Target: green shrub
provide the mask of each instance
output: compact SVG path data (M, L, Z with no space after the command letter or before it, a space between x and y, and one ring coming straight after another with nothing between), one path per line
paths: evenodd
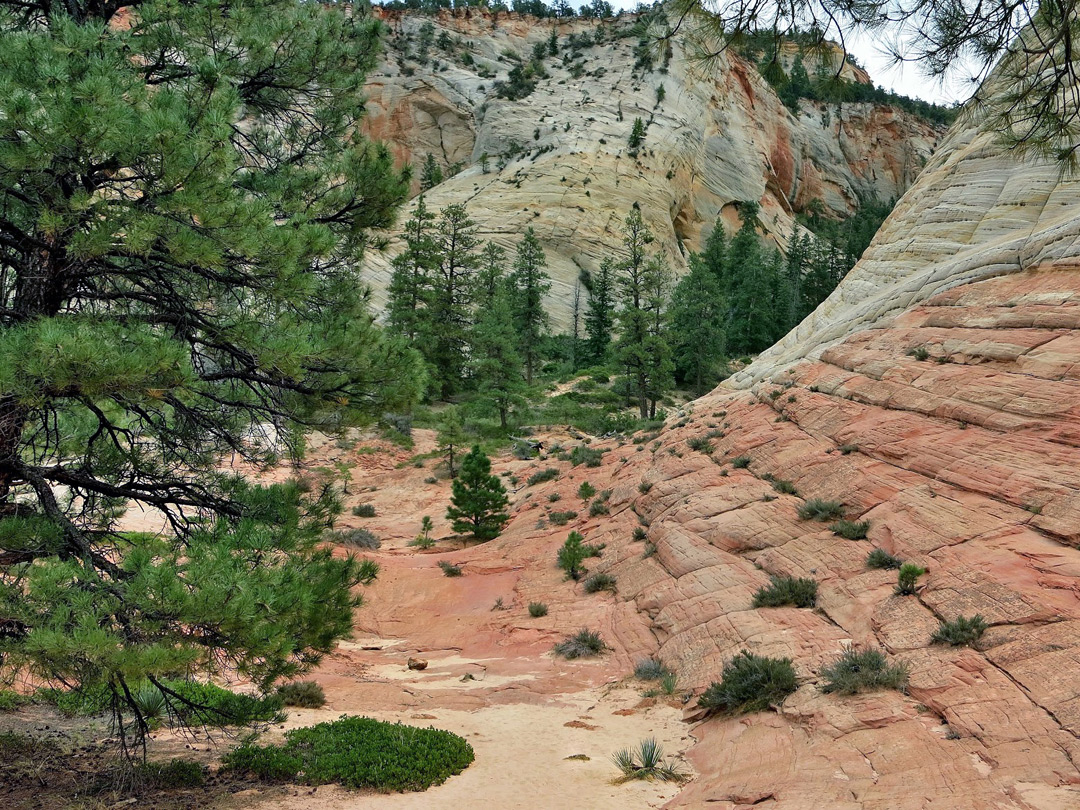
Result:
M599 557L604 545L592 545L584 543L584 538L579 532L571 531L563 545L557 553L557 566L564 570L568 578L577 580L587 572L582 564L588 557Z
M813 498L804 502L798 510L798 517L803 520L816 520L821 521L834 520L843 517L843 503L835 501L829 501L817 498Z
M850 646L831 664L824 668L821 673L825 683L821 688L823 692L844 695L853 695L860 692L874 691L887 688L905 691L908 679L908 666L902 662L890 666L884 653L880 649L870 648L860 651Z
M360 528L328 532L326 538L329 542L367 550L375 550L380 548L381 540L369 530Z
M648 681L655 681L659 680L670 671L666 665L659 659L650 657L641 659L635 664L634 675L637 679Z
M462 571L461 567L444 560L438 562L438 565L446 577L458 577L462 576Z
M632 533L632 537L633 541L638 542L644 542L647 538L647 534L643 527L637 526L639 527L635 527Z
M751 460L749 456L741 455L732 459L732 466L737 469L745 469L749 467Z
M928 350L924 346L919 346L911 349L907 352L908 356L913 356L916 360L923 361L927 360L930 355Z
M653 486L652 482L643 481L638 484L638 489L641 494L647 494L651 490Z
M557 492L551 492L547 497L548 501L552 503L556 502L561 500L561 494Z
M713 682L700 697L698 705L709 713L720 712L732 714L740 714L767 710L772 706L781 704L786 697L797 689L796 675L791 659L787 658L778 659L761 656L743 650L724 665L721 682Z
M913 563L904 563L900 568L898 574L898 583L894 591L898 595L914 595L917 591L917 581L922 575L926 573L925 569Z
M868 554L866 562L867 567L874 569L899 569L902 564L902 560L888 553L881 548L877 548Z
M856 522L847 520L839 520L828 527L835 534L849 540L859 540L866 539L869 527L869 521Z
M577 517L579 513L572 511L557 511L549 514L548 517L551 523L558 526L566 525L569 521Z
M932 637L932 643L941 644L948 644L954 646L973 646L987 629L987 624L981 615L977 614L970 619L960 616L950 622L942 622Z
M596 494L596 490L589 482L585 481L579 487L577 492L579 499L580 497L583 501L588 500Z
M600 500L594 500L590 506L589 511L590 517L596 517L609 514L609 508L606 503Z
M575 659L585 657L594 657L602 654L610 649L603 640L598 632L582 628L578 633L565 639L553 648L556 654L569 659Z
M171 711L184 719L187 725L196 720L209 726L245 725L256 722L280 722L286 718L281 709L281 702L275 697L261 697L249 694L236 693L211 683L183 680L166 680L161 684L175 695L165 695L169 699Z
M625 749L615 752L612 756L613 761L622 773L622 777L617 781L622 782L631 780L664 781L681 783L689 777L678 771L674 764L665 761L663 757L663 747L653 738L648 738L641 741L636 749Z
M371 518L376 516L376 510L374 505L370 503L363 503L354 506L352 509L352 514L359 517Z
M4 689L0 689L0 712L11 712L30 702L28 697L12 690Z
M706 437L694 437L687 440L687 444L690 449L699 452L709 455L715 450L711 442Z
M593 468L601 466L603 454L603 451L580 445L572 449L570 455L572 466L577 466L583 463L586 467Z
M815 607L818 588L817 582L808 578L778 577L772 577L770 584L761 588L754 594L753 603L753 608L770 607L777 607L790 605L801 608Z
M94 716L102 714L109 710L111 703L111 698L107 689L103 686L93 686L84 688L65 689L49 688L39 688L34 694L35 700L52 705L63 715L69 717L80 716Z
M771 482L774 490L782 494L794 495L797 496L798 494L797 490L793 483L789 481L780 479L776 479Z
M167 719L168 709L165 696L160 689L148 681L137 684L129 690L133 701L143 719L152 727L157 727Z
M838 447L843 455L848 455L858 451L858 445L854 444L845 444Z
M135 771L136 780L146 786L152 786L158 789L168 789L200 787L205 783L205 772L203 766L196 762L182 759L174 759L166 763L147 762L137 765Z
M678 678L676 673L671 671L667 671L660 677L660 683L658 687L648 689L643 692L643 697L673 696L678 692Z
M224 762L229 767L242 772L252 772L261 778L279 781L296 778L300 773L304 783L314 785L336 783L355 788L371 788L382 791L418 791L443 782L466 768L474 759L473 749L466 740L447 731L393 724L362 717L343 717L338 720L286 732L284 744L261 747L248 743L225 756Z
M616 577L606 573L601 573L590 576L586 579L583 584L584 591L589 594L596 593L602 591L609 591L613 593L616 591Z
M542 602L531 602L528 606L528 611L531 618L538 618L546 616L548 613L548 608L546 604Z
M324 690L319 684L313 681L296 681L279 685L276 694L285 706L292 706L304 708L321 708L326 702Z
M546 468L545 470L537 472L528 478L526 483L528 487L554 480L559 477L559 470L556 468Z
M431 535L433 528L433 522L430 516L424 516L422 519L421 531L408 545L426 549L432 548L436 545L436 541Z

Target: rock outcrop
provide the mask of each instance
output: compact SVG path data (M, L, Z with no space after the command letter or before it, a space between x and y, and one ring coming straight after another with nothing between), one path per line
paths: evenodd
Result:
M369 82L369 133L391 144L399 160L418 166L430 152L444 170L457 163L462 170L428 192L429 208L465 201L483 237L512 250L527 227L534 228L545 249L554 283L547 302L556 330L569 328L575 282L582 268L593 270L620 245L622 220L635 202L676 271L685 269L687 251L698 249L719 215L732 229L739 226L735 202L760 201L764 233L777 244L785 245L793 229L793 214L818 199L835 216L847 216L861 200L898 198L926 164L942 133L922 120L893 107L858 104L830 106L803 101L798 115L791 114L752 65L731 54L707 68L689 58L681 35L672 40L669 57L655 56L652 69L632 30L635 19L631 14L614 21L538 19L473 10L434 17L386 13L391 33L386 57ZM494 87L518 64L527 64L535 46L547 42L554 29L560 55L542 60L548 77L539 79L533 92L517 100L499 98ZM402 246L394 239L386 252L371 251L363 268L378 307L384 302L391 258ZM602 43L576 49L580 56L567 61L569 37L593 36L602 28ZM636 117L648 124L643 148L632 155L627 141ZM426 64L417 62L425 25L431 25ZM865 75L848 67L856 81Z

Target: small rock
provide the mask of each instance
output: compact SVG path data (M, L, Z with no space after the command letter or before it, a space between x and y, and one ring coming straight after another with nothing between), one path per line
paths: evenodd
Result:
M426 660L410 657L407 662L407 666L409 670L421 671L427 669L428 663Z

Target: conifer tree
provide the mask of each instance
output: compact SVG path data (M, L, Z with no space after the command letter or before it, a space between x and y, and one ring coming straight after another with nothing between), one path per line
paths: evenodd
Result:
M427 153L421 172L420 185L421 191L427 191L443 182L443 174L442 170L431 153Z
M463 204L450 204L442 211L437 224L435 238L439 259L431 306L431 325L432 339L428 345L420 347L429 361L432 376L440 396L445 399L459 389L464 376L476 283L476 272L480 262L475 224L469 217Z
M505 510L509 501L505 489L497 476L491 474L490 459L483 453L478 445L474 445L471 452L463 458L460 475L452 481L451 505L447 510L447 518L451 520L453 529L457 533L469 533L478 541L488 541L499 535L509 519Z
M546 331L548 317L543 305L543 298L551 288L550 278L546 272L546 257L532 227L528 227L518 247L514 268L509 278L514 325L517 333L519 351L525 363L526 382L531 385L541 340Z
M450 405L442 413L438 421L438 429L436 440L439 451L446 454L448 467L448 472L451 479L457 476L457 470L455 466L455 458L460 448L468 444L468 437L463 426L458 406Z
M644 123L640 117L636 117L633 122L631 134L628 141L629 151L631 155L636 155L637 151L643 143L645 138L645 127Z
M501 246L489 241L485 245L480 262L480 266L477 276L476 306L480 311L491 302L504 284L506 263L506 252Z
M506 289L500 285L491 299L478 310L477 321L472 334L472 355L470 363L480 402L491 407L498 413L501 427L505 429L508 423L507 417L512 408L523 403L522 360L516 349L517 338Z
M717 381L719 368L725 355L725 329L726 307L720 292L720 282L701 254L691 254L690 271L678 282L673 293L670 311L671 323L671 338L677 378L682 382L690 385L699 393L704 393Z
M723 288L727 249L724 227L720 218L718 217L706 241L699 258L703 265L716 278L722 292Z
M402 233L407 248L391 260L392 274L388 290L388 320L392 329L414 344L425 341L430 324L430 307L432 299L433 274L438 264L437 250L433 237L434 214L429 212L422 194L418 199L413 215L405 225Z
M616 301L615 278L615 261L609 257L605 257L595 275L583 270L580 279L588 294L588 300L585 315L585 329L586 333L585 350L589 363L596 365L607 362L615 318Z
M773 294L768 285L766 261L756 229L759 206L755 203L746 202L739 207L743 223L731 242L726 255L723 293L729 308L727 338L729 351L734 355L757 353L769 345L772 298Z
M365 77L376 64L381 23L359 6L349 16L339 7L279 0L229 2L145 0L121 21L121 4L70 0L64 3L0 4L0 422L0 679L19 671L83 688L104 687L116 714L138 718L115 726L123 733L146 728L130 687L177 673L214 672L227 665L264 689L307 670L352 629L353 587L365 578L357 559L332 555L320 536L338 508L330 484L308 494L295 481L262 487L219 471L228 453L261 467L282 450L295 451L308 428L337 429L389 410L406 410L417 396L421 373L414 352L376 330L356 268L368 227L388 228L408 186L388 152L359 136ZM129 502L160 518L163 534L127 533L119 521Z

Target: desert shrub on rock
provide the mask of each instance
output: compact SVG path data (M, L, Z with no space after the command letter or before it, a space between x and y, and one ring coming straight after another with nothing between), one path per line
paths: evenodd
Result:
M926 573L926 569L914 563L904 563L900 568L898 574L898 583L895 589L896 595L915 595L917 591L917 581L922 575Z
M868 554L866 562L867 567L875 569L899 569L902 564L902 560L892 555L880 548L876 548Z
M825 521L843 517L843 503L836 501L831 501L818 498L812 498L804 502L798 510L799 519Z
M585 592L590 594L605 591L609 591L613 593L616 591L616 578L610 574L604 573L599 573L586 578L583 584L583 588Z
M637 780L682 782L689 778L672 763L665 761L663 748L655 739L650 737L641 741L636 749L623 749L614 753L612 759L623 775L618 782Z
M866 539L869 527L869 521L855 522L847 520L840 520L830 525L830 529L835 534L849 540L857 540Z
M841 695L853 695L857 693L887 689L905 690L910 672L905 662L890 664L884 652L875 648L857 649L851 646L842 652L833 663L822 669L821 674L824 682L820 689L826 693L833 693Z
M305 708L319 708L326 704L326 700L324 690L319 684L313 681L295 681L280 685L277 690L277 696L284 705Z
M959 616L954 620L941 622L939 627L932 636L932 642L938 644L946 644L954 646L973 646L987 629L987 624L981 615L977 614L969 619L963 616Z
M772 577L770 584L759 589L754 595L753 608L770 607L793 606L801 608L815 607L818 588L817 582L808 578L785 577Z
M555 645L554 650L556 654L568 659L599 656L610 649L604 641L598 632L583 628L574 635L567 638Z
M773 658L762 656L743 650L726 663L723 669L721 681L712 683L699 698L698 705L711 713L718 712L736 714L764 711L783 702L785 698L796 690L798 685L792 661L788 658Z

